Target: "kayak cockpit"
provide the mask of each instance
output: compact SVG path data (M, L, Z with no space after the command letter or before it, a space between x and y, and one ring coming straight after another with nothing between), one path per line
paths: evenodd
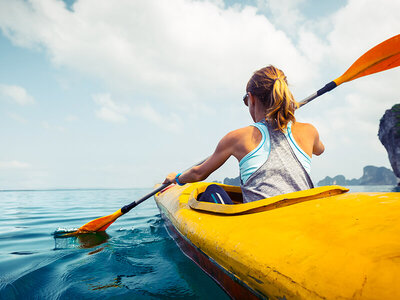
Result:
M207 188L208 184L199 184L192 190L188 200L188 206L192 209L205 212L226 215L233 215L254 213L264 211L275 209L306 201L324 198L348 192L348 189L340 186L329 186L319 187L307 190L280 195L252 202L248 203L243 203L243 199L240 187L236 186L225 185L219 184L227 193L235 204L233 205L228 205L199 201L198 202L199 197Z

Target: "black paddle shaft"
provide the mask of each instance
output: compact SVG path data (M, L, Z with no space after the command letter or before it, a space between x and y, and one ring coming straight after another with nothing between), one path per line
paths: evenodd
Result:
M170 183L165 183L167 184L163 184L159 187L148 194L137 200L121 208L121 212L124 214L130 211L130 210L146 200L164 189L170 185L172 184ZM197 166L203 163L204 162L208 159L208 157L194 165L195 166ZM192 167L184 171L185 172L193 167L192 165Z
M322 88L313 94L299 102L299 107L301 107L306 104L325 93L330 91L336 87L337 87L337 84L333 81L331 81Z
M134 201L131 203L121 208L121 212L124 214L130 211L130 210L146 200L151 197L157 193L161 191L170 185L172 183L166 183L168 184L163 184L159 187L141 198L138 200Z

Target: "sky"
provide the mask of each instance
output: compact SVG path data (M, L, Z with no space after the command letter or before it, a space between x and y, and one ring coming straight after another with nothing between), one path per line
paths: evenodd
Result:
M178 0L161 1L151 0L68 0L0 0L0 189L95 188L123 188L152 187L170 172L181 172L212 154L219 140L230 131L252 124L252 120L242 100L247 82L255 70L271 64L285 71L294 97L299 101L341 75L360 56L374 46L400 32L400 0L342 0L335 1L303 0L206 0L200 1ZM315 182L327 176L344 175L349 179L361 177L364 166L370 165L390 167L386 151L377 137L379 122L385 111L400 101L400 69L393 69L344 84L296 111L297 121L312 123L318 130L326 149L323 155L313 158L312 177ZM222 181L226 177L237 177L239 172L237 162L232 158L222 167L207 179Z

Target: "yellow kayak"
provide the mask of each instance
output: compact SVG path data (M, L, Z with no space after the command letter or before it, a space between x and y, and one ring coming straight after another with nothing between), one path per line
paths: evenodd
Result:
M304 191L273 197L250 203L242 203L240 187L221 185L237 204L229 205L201 202L196 201L198 195L203 192L210 183L199 182L182 186L173 186L155 196L156 202L166 223L167 229L174 238L183 252L216 281L232 298L241 299L259 298L280 299L400 299L400 193L345 193L349 190L339 186L320 187Z

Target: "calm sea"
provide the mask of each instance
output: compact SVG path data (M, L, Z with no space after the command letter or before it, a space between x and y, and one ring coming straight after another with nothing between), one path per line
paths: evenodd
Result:
M78 237L58 238L53 234L58 230L76 228L96 218L110 214L126 204L148 193L150 189L120 189L118 190L55 190L33 191L0 191L0 299L151 299L227 299L226 294L188 258L184 256L165 230L158 210L152 198L148 200L117 220L104 234L90 234ZM400 191L390 186L349 187L354 192Z

